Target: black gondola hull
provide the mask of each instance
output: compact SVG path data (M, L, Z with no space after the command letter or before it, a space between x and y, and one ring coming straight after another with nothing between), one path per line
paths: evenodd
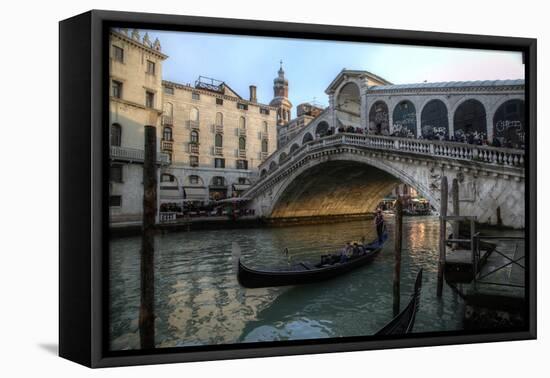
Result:
M305 268L301 269L298 265L294 270L256 270L245 266L239 258L238 271L238 280L241 285L245 287L252 288L297 285L313 283L327 280L346 273L370 263L378 254L382 248L384 243L382 242L374 249L367 252L363 255L354 258L349 261L321 267L314 267L310 269ZM388 238L385 234L384 241Z

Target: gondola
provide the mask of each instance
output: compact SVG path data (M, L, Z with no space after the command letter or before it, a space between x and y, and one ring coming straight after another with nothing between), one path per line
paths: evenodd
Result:
M324 256L321 263L311 265L303 262L287 267L279 269L274 269L258 270L250 268L244 265L238 256L234 257L238 259L238 281L242 286L250 288L268 287L294 285L313 283L333 278L370 263L381 250L388 237L387 232L383 233L382 241L376 240L364 246L365 252L360 255L351 257L347 261L343 262L331 260L328 256Z
M415 320L416 314L418 310L420 298L422 281L422 269L418 272L415 283L414 291L408 304L402 311L380 330L375 335L389 335L406 334L412 332Z

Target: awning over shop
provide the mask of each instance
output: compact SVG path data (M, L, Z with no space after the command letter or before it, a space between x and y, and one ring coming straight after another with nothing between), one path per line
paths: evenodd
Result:
M247 190L250 186L251 185L245 184L233 184L233 190L236 191L242 191Z
M207 189L204 187L192 187L186 186L188 187L183 187L185 194L184 198L188 200L198 200L202 201L206 199L207 197Z

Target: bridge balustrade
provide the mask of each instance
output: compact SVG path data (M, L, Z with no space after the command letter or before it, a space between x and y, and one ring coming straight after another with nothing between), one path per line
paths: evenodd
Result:
M454 142L410 139L385 136L340 133L330 136L319 138L304 144L285 159L279 167L269 172L261 181L281 170L310 151L340 145L348 145L382 150L397 151L450 159L477 161L485 163L515 167L523 167L525 162L524 151L522 150L475 145ZM263 164L268 164L273 159L278 159L279 154L274 154Z

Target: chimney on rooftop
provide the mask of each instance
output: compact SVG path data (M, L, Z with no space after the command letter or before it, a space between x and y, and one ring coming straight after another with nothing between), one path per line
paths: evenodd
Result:
M249 86L250 92L250 96L249 101L252 102L256 103L257 101L256 90L256 86L252 85Z

